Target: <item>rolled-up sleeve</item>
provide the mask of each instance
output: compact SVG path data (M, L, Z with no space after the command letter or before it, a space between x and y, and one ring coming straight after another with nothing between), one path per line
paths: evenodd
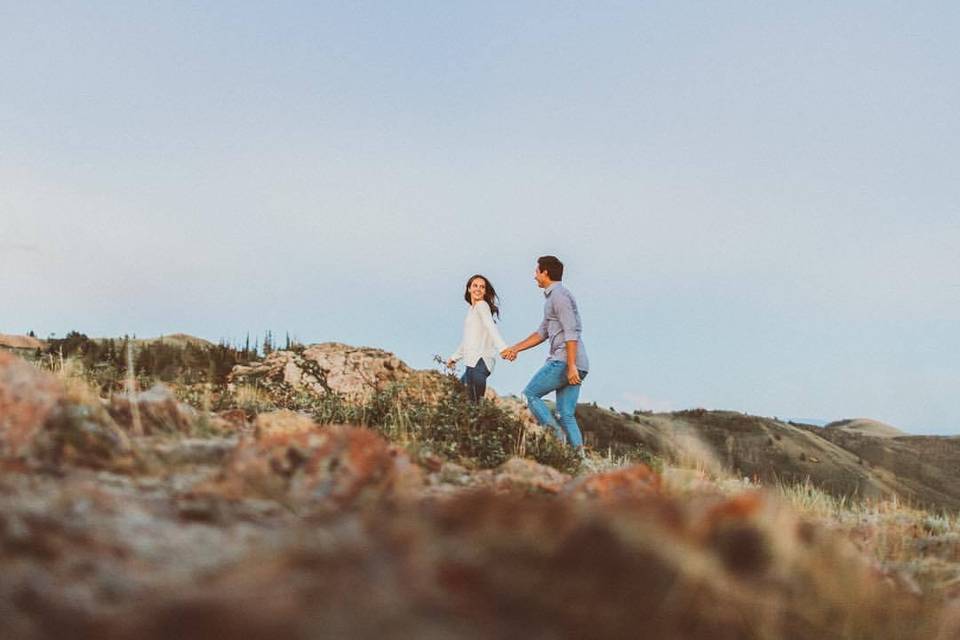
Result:
M573 301L570 296L564 295L558 295L554 301L554 309L561 327L563 340L564 342L577 341L580 339L581 327Z
M547 339L549 337L548 328L548 322L547 318L544 318L537 330L537 332L541 338Z

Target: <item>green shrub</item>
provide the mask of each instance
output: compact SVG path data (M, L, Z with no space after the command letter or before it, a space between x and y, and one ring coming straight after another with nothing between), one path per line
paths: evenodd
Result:
M375 393L364 402L353 402L336 393L317 394L292 388L281 382L272 384L268 392L276 407L308 413L319 424L351 424L371 428L392 441L436 454L474 467L491 468L498 466L510 458L521 454L566 472L575 472L580 462L574 451L549 434L524 439L524 424L495 403L484 400L477 404L469 402L462 386L453 377L445 379L440 397L430 401L413 399L416 394L408 394L402 384L394 385Z

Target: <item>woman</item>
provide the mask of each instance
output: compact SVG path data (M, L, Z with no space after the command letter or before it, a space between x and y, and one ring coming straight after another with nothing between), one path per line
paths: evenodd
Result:
M463 359L467 369L460 381L466 386L470 401L477 403L485 394L487 377L493 372L496 355L508 347L494 324L493 315L499 316L498 299L494 288L486 277L479 274L473 276L467 281L464 299L470 306L465 319L463 338L460 345L447 361L447 367L453 369L458 360Z

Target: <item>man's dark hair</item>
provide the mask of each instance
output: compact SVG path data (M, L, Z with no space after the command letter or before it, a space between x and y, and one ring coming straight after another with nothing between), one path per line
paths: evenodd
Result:
M537 261L538 269L542 272L546 271L551 281L562 281L564 265L556 256L540 256Z

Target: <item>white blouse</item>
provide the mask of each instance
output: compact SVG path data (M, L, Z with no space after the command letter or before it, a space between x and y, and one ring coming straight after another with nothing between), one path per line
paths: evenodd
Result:
M494 322L489 305L484 299L470 307L465 318L463 338L459 346L449 359L456 361L463 359L465 366L475 366L482 357L488 369L492 374L496 356L508 346L501 336Z

